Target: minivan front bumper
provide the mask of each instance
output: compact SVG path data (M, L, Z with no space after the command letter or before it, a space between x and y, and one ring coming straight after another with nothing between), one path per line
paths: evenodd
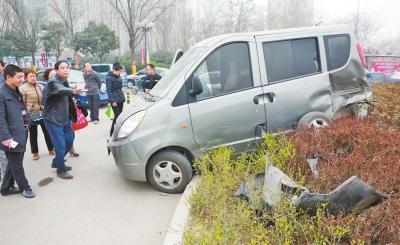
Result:
M118 168L125 178L135 181L146 181L146 164L140 158L129 141L130 140L124 139L113 141L111 138L108 144L108 148L112 153L116 164Z

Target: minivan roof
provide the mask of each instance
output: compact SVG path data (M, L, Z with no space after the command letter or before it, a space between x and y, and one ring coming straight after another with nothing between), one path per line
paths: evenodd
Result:
M316 34L314 33L323 34L328 34L334 32L338 32L353 33L354 31L351 25L324 25L322 26L314 26L308 27L292 28L282 29L263 31L254 32L236 33L230 33L218 35L204 40L196 44L197 47L206 46L211 45L220 41L227 38L238 36L264 36L269 35L286 34L284 33L291 34L295 33L307 35L308 34Z

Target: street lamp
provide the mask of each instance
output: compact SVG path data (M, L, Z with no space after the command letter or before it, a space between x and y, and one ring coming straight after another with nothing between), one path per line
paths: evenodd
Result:
M154 27L154 23L150 22L147 22L147 20L143 20L145 21L138 23L138 28L142 29L142 30L144 33L144 51L145 63L147 64L149 60L148 58L147 45L147 32L150 32L153 27Z

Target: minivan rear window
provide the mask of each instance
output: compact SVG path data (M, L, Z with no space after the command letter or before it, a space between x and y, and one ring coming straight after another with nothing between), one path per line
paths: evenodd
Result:
M330 71L344 66L347 62L349 58L350 54L350 46L351 48L350 35L348 34L340 34L338 35L334 35L324 36L325 51L326 53L328 70Z
M263 43L264 58L266 65L268 80L271 83L312 74L317 73L321 71L319 54L318 49L318 42L317 38L306 38L302 39L298 39Z

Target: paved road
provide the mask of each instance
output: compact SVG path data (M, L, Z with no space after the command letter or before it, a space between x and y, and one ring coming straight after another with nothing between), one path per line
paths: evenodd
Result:
M181 195L173 195L163 196L144 183L135 183L124 180L116 168L112 157L107 157L106 146L106 140L111 121L103 117L98 125L90 124L88 128L78 131L74 145L81 156L77 158L67 158L68 164L73 167L74 180L64 180L57 178L54 170L50 168L51 157L47 155L43 137L39 141L41 157L39 161L31 161L30 146L27 152L24 165L29 181L37 195L35 199L26 199L19 195L7 197L0 197L0 245L51 244L113 244L117 245L130 244L161 244L179 199ZM42 187L37 184L48 176L54 178L52 182ZM104 110L99 113L104 115Z

